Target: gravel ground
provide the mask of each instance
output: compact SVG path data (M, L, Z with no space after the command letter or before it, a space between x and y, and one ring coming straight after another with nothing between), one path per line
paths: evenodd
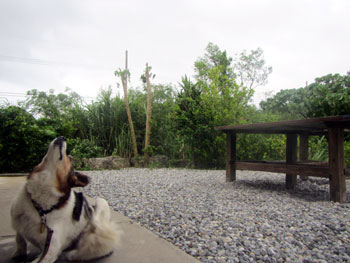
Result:
M237 181L225 184L225 171L174 169L125 169L117 171L97 171L85 172L92 177L92 181L84 191L92 196L101 196L107 199L110 205L117 211L162 237L203 262L325 262L350 262L350 203L338 204L329 201L328 180L324 179L312 178L307 181L299 181L297 189L292 191L285 191L284 175L278 174L241 171L237 171ZM346 189L350 189L349 180Z

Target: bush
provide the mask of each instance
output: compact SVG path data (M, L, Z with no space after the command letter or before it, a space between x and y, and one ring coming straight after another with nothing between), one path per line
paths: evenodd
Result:
M272 135L258 134L239 134L237 137L237 156L238 160L285 160L286 142L286 136L279 134Z
M20 107L12 106L4 108L0 108L0 172L28 172L36 165L41 162L42 159L46 153L49 143L56 135L55 130L50 126L39 126L38 123L33 116Z
M73 138L75 139L69 138L67 141L68 148L67 150L68 154L80 159L85 158L90 158L103 156L103 148L98 146L93 142L87 139Z

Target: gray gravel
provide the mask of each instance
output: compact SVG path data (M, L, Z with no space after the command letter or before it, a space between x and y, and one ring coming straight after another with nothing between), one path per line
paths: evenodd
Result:
M83 191L92 196L103 196L115 210L129 217L132 221L140 224L203 262L319 262L350 262L350 204L337 204L329 201L328 180L324 179L312 178L307 181L299 181L297 189L292 191L285 191L284 175L259 172L238 171L237 181L225 184L225 171L174 169L125 169L116 171L95 171L85 172L92 177L92 183ZM350 189L349 181L346 189Z

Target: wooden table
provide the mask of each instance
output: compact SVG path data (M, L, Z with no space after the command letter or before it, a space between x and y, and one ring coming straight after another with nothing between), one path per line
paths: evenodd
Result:
M249 124L233 126L224 126L216 127L216 129L225 132L227 136L226 171L226 181L229 182L236 180L236 170L249 170L282 173L286 173L286 188L291 189L295 187L297 180L297 175L306 176L314 176L318 177L329 178L330 186L330 200L337 202L346 202L345 168L344 147L344 133L350 129L350 115L344 115L342 116L337 116L278 122ZM286 134L286 162L243 161L236 161L236 135L239 133L262 134ZM313 135L326 135L328 139L328 146L329 152L328 163L323 164L319 163L312 163L308 162L308 138ZM297 160L297 137L300 136L299 160Z

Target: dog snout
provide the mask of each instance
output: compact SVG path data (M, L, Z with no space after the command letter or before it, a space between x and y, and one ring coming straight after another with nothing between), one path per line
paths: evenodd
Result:
M67 141L66 140L64 136L58 136L55 141L54 144L56 145L60 145L61 146L63 142Z

